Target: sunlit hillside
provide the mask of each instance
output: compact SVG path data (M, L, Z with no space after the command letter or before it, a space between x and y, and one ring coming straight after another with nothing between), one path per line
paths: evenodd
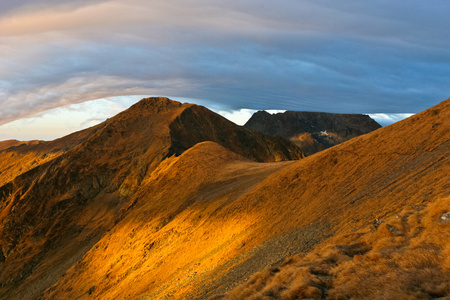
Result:
M227 121L204 108L162 99L146 99L101 125L99 129L75 146L23 173L19 172L13 180L6 178L0 190L0 299L221 299L290 299L313 298L348 299L395 299L444 297L449 295L449 223L445 223L445 213L450 212L450 99L417 115L304 158L302 152L286 139L265 136Z

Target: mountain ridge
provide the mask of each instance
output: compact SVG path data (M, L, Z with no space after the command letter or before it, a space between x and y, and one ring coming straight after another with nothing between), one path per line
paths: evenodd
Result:
M123 128L117 124L90 138L88 153L81 147L73 150L77 155L70 159L83 162L78 169L52 169L52 161L40 167L53 177L47 178L36 168L18 177L1 196L0 206L5 204L5 198L28 217L5 230L4 219L0 219L0 246L5 257L1 263L0 296L15 299L32 299L39 295L42 299L73 298L86 299L206 299L210 297L227 297L226 293L241 284L252 293L248 296L279 297L277 286L266 284L277 273L287 274L282 265L294 254L309 253L329 259L326 246L334 246L338 249L354 249L345 244L361 237L371 241L379 237L384 241L408 241L409 235L394 235L387 225L403 230L401 226L391 221L398 214L412 224L413 233L422 239L424 235L414 227L423 226L427 235L442 231L437 217L420 225L407 218L417 216L404 210L410 207L433 207L438 199L449 195L450 99L434 107L398 123L358 137L298 161L270 162L260 163L238 154L213 141L199 142L180 154L167 156L152 169L139 161L147 151L150 158L168 153L152 151L170 148L170 137L149 141L125 132L122 146L114 137L121 136ZM41 207L50 219L60 219L45 231L30 222L21 222L40 215L39 209L20 209L32 195L21 184L20 180L28 180L40 192L34 196L36 206ZM117 174L105 174L112 178L117 175L123 183L106 188L98 176L115 157L118 161ZM48 188L41 181L58 182L64 187L68 178L71 188L80 183L72 197L62 189L54 189L55 197L46 197ZM328 290L335 294L334 285L317 281L316 289L307 284L310 297L325 298ZM13 253L9 253L8 235L21 228L25 230ZM450 245L427 240L436 246L439 262L446 266L440 253L450 253ZM90 169L87 153L107 156ZM263 290L255 290L247 280L255 271ZM249 298L238 289L228 296L238 299ZM344 279L325 268L329 281ZM434 215L450 209L448 201L444 201ZM376 246L367 241L367 253L377 255ZM384 222L380 229L372 232L371 228L377 219ZM319 275L307 274L314 285L321 272L313 268ZM342 252L333 252L335 261L341 264ZM116 153L122 147L128 147L135 152ZM220 131L210 130L210 136L221 137ZM105 134L112 136L111 144L105 143ZM185 147L195 140L188 135ZM56 158L60 164L69 153ZM41 256L39 246L50 252ZM102 189L94 198L95 185ZM64 244L59 234L72 242ZM354 291L348 290L342 294L350 297ZM137 117L133 114L128 121L133 123ZM443 286L440 295L450 290ZM185 121L195 114L189 112ZM129 144L134 141L141 149Z
M34 160L30 167L13 172L0 174L4 183L0 188L0 233L3 270L0 274L0 281L4 282L2 295L14 286L26 286L27 279L39 280L34 276L45 269L35 270L45 261L51 261L50 253L55 246L62 252L70 252L74 240L87 248L123 218L127 211L134 204L129 199L132 194L136 192L145 178L150 176L162 161L182 152L171 154L169 150L173 142L170 125L187 109L201 110L204 115L212 114L215 121L226 123L228 127L223 144L230 146L234 139L226 139L227 135L235 135L234 131L247 133L246 137L253 141L254 153L261 151L260 160L278 160L296 158L301 158L303 154L296 146L287 142L283 142L291 151L284 151L277 143L272 143L271 151L267 151L266 142L274 139L238 126L207 110L191 104L184 104L164 98L147 98L134 105L130 109L119 114L94 127L51 142L43 142L24 144L1 151L0 155L9 155L10 160L4 169L19 165L15 159L20 150L26 154L19 161ZM69 260L78 260L84 251L73 250ZM210 124L212 134L203 138L215 139L219 130L214 128L215 124ZM235 145L233 149L246 155L245 146ZM46 158L38 161L32 155L46 153ZM49 151L36 151L37 146ZM193 142L201 142L202 138L197 137ZM195 122L195 116L189 119ZM54 155L47 155L53 151ZM67 148L59 148L63 145ZM184 123L180 122L182 128Z
M375 130L382 127L367 115L359 114L343 114L316 112L288 111L281 113L271 114L265 111L258 111L248 120L244 126L252 129L257 130L266 135L277 136L281 136L293 142L303 150L308 155L310 155L338 144L355 137Z

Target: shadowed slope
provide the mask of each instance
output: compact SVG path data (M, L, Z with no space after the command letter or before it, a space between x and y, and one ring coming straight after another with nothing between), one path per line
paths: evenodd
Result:
M150 98L142 100L125 111L95 127L52 142L33 143L4 150L0 155L6 154L5 169L11 169L6 173L4 184L0 188L0 252L2 259L0 273L0 297L14 299L33 299L55 281L112 227L124 217L135 201L130 198L140 187L144 179L151 176L160 163L172 155L173 141L172 123L176 122L178 132L189 131L189 124L177 120L186 109L201 110L195 117L213 119L220 125L224 120L207 110L190 104L184 104L164 98ZM292 150L288 151L274 143L268 152L266 146L273 138L267 138L235 125L228 124L227 131L220 136L223 144L244 155L254 153L246 149L247 145L234 145L233 136L244 130L257 157L262 160L298 158L303 154L293 144L285 143ZM177 140L183 145L193 144L204 139L216 140L214 124L209 124L211 134L187 141ZM24 169L11 172L21 163L28 162L42 153L46 154L45 159L31 164ZM203 122L192 117L188 120L199 124ZM184 134L189 138L196 134ZM177 156L184 151L178 149Z
M243 156L259 162L266 162L299 159L303 157L303 153L291 143L280 137L272 137L264 136L260 133L243 127L239 127L219 115L212 113L204 107L194 105L183 112L170 126L171 130L172 142L171 153L179 154L201 141L214 141L223 146Z

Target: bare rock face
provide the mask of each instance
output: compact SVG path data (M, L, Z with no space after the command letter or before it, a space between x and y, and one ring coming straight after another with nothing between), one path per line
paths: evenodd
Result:
M450 221L450 212L447 212L445 213L440 217L439 222L444 223L449 223Z
M265 135L280 136L290 140L300 147L304 151L306 155L310 155L314 153L338 144L357 136L368 133L381 127L378 123L366 115L356 114L336 114L328 113L288 111L284 113L270 114L265 111L257 111L244 126L259 131Z

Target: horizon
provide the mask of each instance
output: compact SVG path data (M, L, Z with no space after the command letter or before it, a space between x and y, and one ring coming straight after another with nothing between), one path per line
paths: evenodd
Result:
M142 99L150 96L139 95L132 97L115 97L93 100L77 104L73 104L37 113L31 116L0 125L0 141L13 140L25 141L36 140L50 141L67 135L99 124L125 110ZM223 110L210 102L202 100L190 99L179 97L174 98L168 97L172 100L183 102L191 103L204 106L238 125L243 126L257 110L244 108L232 111ZM410 113L392 114L386 113L377 113L373 114L364 114L368 115L382 126L386 126L402 120L413 115ZM264 110L272 114L285 112L287 110L280 110L266 109Z
M199 103L230 118L242 119L254 110L320 111L334 113L356 113L374 115L386 124L403 116L420 112L449 97L450 59L450 19L445 15L450 8L449 2L395 1L362 2L354 0L343 3L328 1L285 0L275 5L269 1L213 1L195 0L188 3L178 0L169 3L137 0L122 2L110 0L45 0L41 1L21 0L0 3L0 104L0 125L16 126L16 132L27 130L25 124L35 122L36 118L49 115L46 126L32 128L37 139L63 127L56 119L74 118L69 128L80 129L80 123L92 124L116 111L107 100L101 108L102 99L140 95L168 95L172 98L199 99ZM69 114L54 115L56 109L64 110L71 105L80 105L76 117ZM92 106L89 101L101 101Z

